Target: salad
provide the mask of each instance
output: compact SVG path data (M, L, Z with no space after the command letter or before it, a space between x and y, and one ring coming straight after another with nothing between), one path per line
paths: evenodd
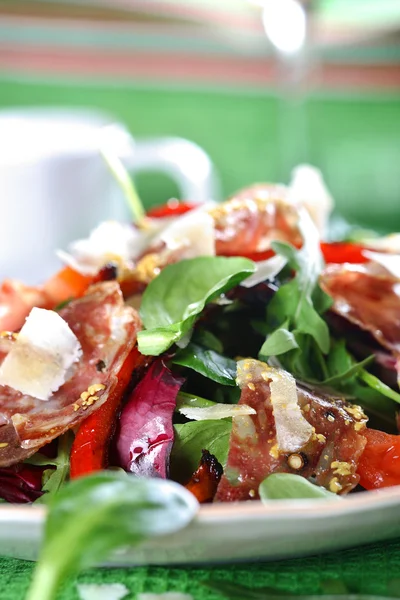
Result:
M400 244L397 236L328 242L325 228L332 203L317 173L308 168L313 186L259 184L244 189L222 204L195 205L173 201L139 216L135 223L103 223L85 239L58 253L66 266L45 284L33 288L9 279L1 284L0 301L0 498L8 502L39 502L62 489L66 481L109 469L121 469L136 476L173 480L185 486L200 502L249 501L276 495L276 486L306 485L311 496L319 490L331 497L400 484L398 418L400 358Z

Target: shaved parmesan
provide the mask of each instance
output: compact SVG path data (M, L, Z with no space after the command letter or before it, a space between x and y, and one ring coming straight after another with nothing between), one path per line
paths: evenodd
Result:
M296 452L302 449L310 439L313 433L313 428L304 417L299 405L295 380L291 374L281 369L272 368L266 365L265 372L270 379L271 402L273 409L278 447L281 452Z
M115 221L105 221L92 231L87 239L78 240L70 244L67 252L58 249L57 254L60 259L75 270L84 275L95 275L104 266L108 263L113 263L123 270L132 266L132 261L136 258L145 250L157 229L156 225L145 230L139 230L128 224Z
M118 583L114 583L110 584L78 584L77 587L78 593L81 600L121 600L129 594L129 590L124 584Z
M74 363L78 361L82 353L79 341L66 322L54 311L37 308L33 308L12 347L0 367L0 385L6 385L20 392L42 400L48 400L52 394L62 386L69 377Z
M366 246L371 249L383 252L400 253L400 233L394 233L386 236L374 238L367 238L360 240L362 244Z
M169 250L183 250L182 258L188 259L200 256L215 256L215 243L214 220L207 212L212 204L208 203L188 212L176 219L168 226L163 230L159 236L160 241L164 242Z
M199 421L206 420L211 420L256 414L256 410L251 407L243 404L239 405L216 404L216 405L201 408L197 407L187 407L183 406L178 409L179 413L183 414L186 418Z
M384 267L387 271L393 275L398 279L400 279L400 254L380 253L367 250L363 250L363 255L370 260Z
M287 263L287 259L284 256L276 255L268 259L256 263L256 271L251 275L241 282L241 286L248 288L255 286L267 280L271 280L278 275Z

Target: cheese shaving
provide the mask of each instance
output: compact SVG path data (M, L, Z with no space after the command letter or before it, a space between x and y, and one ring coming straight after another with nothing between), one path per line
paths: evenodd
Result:
M296 382L292 375L282 369L273 368L266 365L265 371L270 379L271 402L273 409L278 447L281 452L296 452L302 449L310 439L313 433L313 429L310 423L306 420L301 411L298 401Z
M284 256L276 255L268 259L256 263L256 271L251 275L241 282L241 286L248 288L255 286L267 280L271 280L278 275L287 263L287 259Z
M367 250L363 250L363 255L370 260L382 266L391 274L398 279L400 279L400 254L381 253Z
M84 275L95 275L104 266L108 263L116 264L121 270L132 267L132 261L140 255L147 247L157 229L157 224L145 231L139 230L128 224L115 221L105 221L92 231L88 238L75 241L70 244L67 251L57 250L58 257L65 263L78 272Z
M256 410L251 407L243 404L237 405L217 404L213 406L200 408L196 407L187 407L183 406L179 408L179 413L183 414L186 418L199 421L220 419L230 417L235 417L256 414Z
M82 350L78 339L65 321L54 311L37 308L33 308L12 347L0 367L0 385L6 385L20 392L42 400L49 400L53 392L57 391L67 380L71 373L71 367L78 361L82 354Z

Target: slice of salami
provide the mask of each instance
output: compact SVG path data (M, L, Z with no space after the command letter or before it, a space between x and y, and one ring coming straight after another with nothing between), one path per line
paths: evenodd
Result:
M117 383L117 376L126 357L136 342L137 331L141 328L140 315L132 308L124 305L122 294L117 282L103 282L90 287L84 297L72 302L60 312L61 317L66 321L80 342L83 352L81 359L76 363L71 377L46 402L23 394L7 386L0 386L0 466L6 466L19 462L34 453L42 446L78 424L105 402Z
M255 409L257 414L233 418L233 423L227 465L217 490L216 501L248 500L258 498L258 486L270 474L276 472L296 473L334 492L343 494L350 491L357 485L359 478L356 472L358 461L365 447L366 439L362 434L367 420L361 408L347 403L343 400L297 386L298 402L305 419L313 426L314 432L311 438L300 451L293 453L280 452L278 448L269 381L256 375L243 386L239 404L245 404Z

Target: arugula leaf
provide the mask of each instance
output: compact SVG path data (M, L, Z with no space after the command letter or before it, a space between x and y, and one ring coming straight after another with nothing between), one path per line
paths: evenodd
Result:
M73 440L72 432L68 432L58 438L58 446L56 458L49 458L39 453L34 454L31 458L26 459L26 463L38 466L55 466L55 469L46 469L43 474L43 492L52 493L58 492L69 476L70 462L70 452ZM36 503L47 502L48 493L38 499Z
M125 473L108 471L99 473L75 480L66 485L57 495L51 496L48 509L43 545L26 600L53 600L61 584L70 576L108 557L112 551L127 545L137 544L146 537L171 533L185 527L194 517L198 508L198 504L193 495L173 482L161 479L148 479L136 478Z
M359 378L367 384L371 388L383 395L389 398L395 402L400 404L400 394L394 391L375 376L368 372L363 369L358 373Z
M294 334L288 330L288 322L285 322L281 327L268 336L261 348L259 354L260 358L265 359L270 356L277 356L299 347Z
M249 275L255 271L255 264L250 260L239 257L228 258L207 256L186 260L167 266L149 285L143 295L140 312L146 330L138 333L138 345L141 353L147 355L158 355L165 351L175 342L181 339L192 327L196 319L207 304L226 291L234 287Z
M184 349L179 351L172 360L172 363L187 367L208 378L220 384L234 386L236 385L236 362L232 359L226 357L212 350L209 350L197 344L191 343Z
M197 468L201 455L203 449L207 449L210 453L214 455L224 468L227 461L229 446L229 442L232 426L232 419L225 419L201 421L194 421L183 424L178 424L174 426L176 436L171 455L171 473L173 478L179 481L184 481L189 478Z
M259 494L262 501L267 504L272 500L305 499L322 499L341 500L340 497L322 487L313 484L303 477L295 474L287 473L273 473L261 482L259 489Z
M313 297L317 300L318 308L326 309L328 302L322 292L315 291L318 286L318 278L323 266L323 260L320 248L318 232L310 217L306 211L301 211L299 221L299 227L304 241L301 249L297 250L288 244L280 242L272 242L271 246L277 254L280 254L287 258L292 268L296 270L296 275L291 281L280 288L271 301L268 310L268 317L271 323L275 322L275 326L281 326L284 321L288 320L291 328L310 335L315 341L323 353L327 354L329 347L329 331L327 325L320 316L313 304Z

